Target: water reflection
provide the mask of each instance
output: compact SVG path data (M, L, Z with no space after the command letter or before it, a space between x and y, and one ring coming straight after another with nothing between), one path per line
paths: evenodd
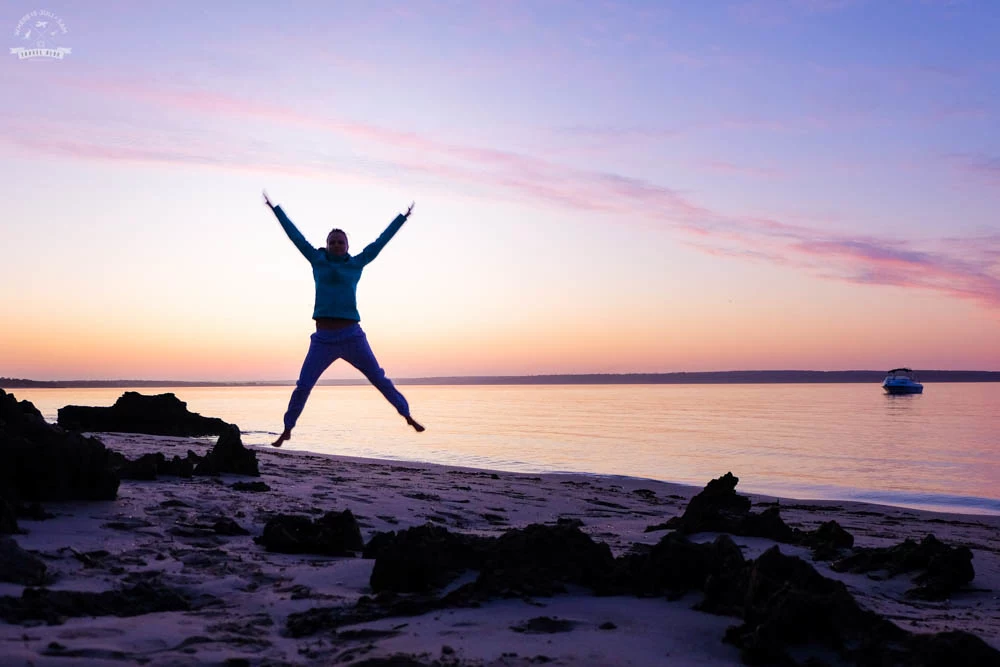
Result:
M371 387L317 387L288 448L335 454L409 460L529 472L572 471L654 478L697 485L730 471L741 478L740 490L792 497L848 498L857 491L880 494L881 502L930 504L935 496L971 508L980 499L1000 500L997 482L1000 477L1000 383L935 383L929 394L888 396L876 384L486 386L407 386L407 398L429 425L426 434L414 435ZM247 445L267 446L287 403L288 387L180 388L157 388L156 392L173 391L195 412L240 424ZM31 400L50 421L63 405L111 405L124 389L37 389L16 391L17 399Z

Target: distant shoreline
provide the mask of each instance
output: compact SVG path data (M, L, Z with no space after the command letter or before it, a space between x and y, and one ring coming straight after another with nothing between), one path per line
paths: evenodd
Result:
M839 371L760 370L752 371L690 372L616 374L562 374L519 376L463 376L404 378L393 380L398 385L595 385L618 384L756 384L779 383L877 383L885 377L885 371L865 370ZM47 381L0 377L0 389L33 388L220 387L294 386L295 380L223 382L219 381L125 380L61 380ZM924 383L945 382L1000 382L1000 371L917 370L918 379ZM367 380L360 379L324 380L318 384L327 386L354 386L367 384Z

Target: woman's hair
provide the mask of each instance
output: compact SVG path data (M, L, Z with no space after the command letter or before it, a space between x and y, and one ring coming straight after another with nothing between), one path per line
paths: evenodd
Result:
M337 233L343 234L346 238L347 237L347 233L343 230L338 228L334 228L328 233L327 240L334 234Z

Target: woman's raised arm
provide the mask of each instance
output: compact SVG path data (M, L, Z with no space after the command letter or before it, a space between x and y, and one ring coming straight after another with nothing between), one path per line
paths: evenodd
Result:
M363 251L356 256L363 266L374 260L388 242L398 231L411 214L415 204L415 202L410 205L405 213L398 215L375 241L365 247Z
M282 227L289 238L306 259L312 262L317 258L321 251L310 244L283 211L280 205L278 206L273 205L265 190L263 193L265 203L272 211L277 218Z

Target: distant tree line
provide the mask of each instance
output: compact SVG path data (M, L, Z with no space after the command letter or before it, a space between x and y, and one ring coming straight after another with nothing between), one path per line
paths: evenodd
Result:
M413 378L399 378L396 384L427 385L546 385L569 384L751 384L774 383L878 383L885 377L885 371L867 370L832 371L773 370L748 371L645 373L623 374L581 374L510 376L460 376ZM69 380L47 381L0 377L0 388L89 388L112 387L214 387L237 386L282 386L293 385L295 381L256 381L234 382L151 380ZM916 370L920 382L1000 382L1000 371L941 370ZM363 380L321 380L320 385L337 386L366 384Z

